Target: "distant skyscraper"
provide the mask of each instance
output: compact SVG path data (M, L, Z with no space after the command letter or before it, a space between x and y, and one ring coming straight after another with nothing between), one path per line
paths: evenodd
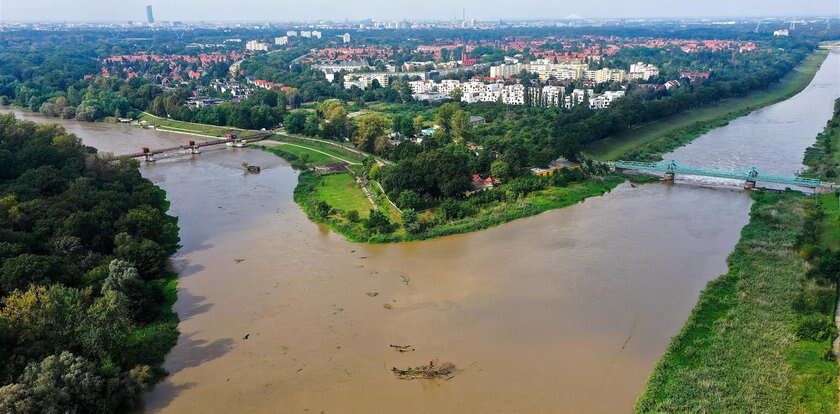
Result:
M151 24L155 22L153 14L152 6L151 5L147 5L146 8L147 17L147 21L150 25Z

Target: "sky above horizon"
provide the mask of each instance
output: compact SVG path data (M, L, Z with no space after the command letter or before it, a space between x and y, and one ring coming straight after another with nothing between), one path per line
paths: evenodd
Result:
M234 0L180 0L172 1L150 0L0 0L0 21L145 21L145 5L152 5L157 21L221 21L244 20L267 21L332 20L336 21L365 19L396 20L446 19L460 18L464 9L467 17L479 20L563 18L573 15L589 18L620 17L710 17L831 15L840 17L840 0L809 0L797 2L789 0L715 0L693 1L655 0L603 0L596 2L549 0L521 0L516 2L496 0L427 0L420 2L409 2L393 0Z

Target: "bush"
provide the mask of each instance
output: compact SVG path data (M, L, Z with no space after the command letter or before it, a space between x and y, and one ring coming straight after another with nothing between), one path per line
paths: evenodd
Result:
M349 221L353 223L355 223L359 222L360 216L359 217L359 212L356 210L350 210L345 213L345 218Z
M370 209L370 214L368 218L365 222L365 227L373 233L377 233L381 234L394 232L393 225L387 216L379 210Z
M803 340L822 341L832 337L835 329L833 322L829 317L817 314L810 314L802 317L797 323L795 331L797 336Z

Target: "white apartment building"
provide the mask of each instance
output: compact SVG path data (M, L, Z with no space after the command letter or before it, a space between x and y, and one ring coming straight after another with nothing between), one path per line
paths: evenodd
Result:
M407 82L413 94L420 94L434 92L437 90L438 84L431 80L418 80Z
M287 31L286 35L289 37L296 37L298 36L298 32L296 31Z
M506 79L518 74L527 69L527 65L525 65L518 63L512 64L506 64L494 66L491 66L490 71L490 77Z
M322 33L319 31L312 31L311 33L311 37L313 38L320 39L322 38Z
M448 96L452 91L461 87L461 82L457 80L442 80L438 86L438 91L443 94Z
M260 42L256 40L251 40L247 42L246 43L246 50L255 51L268 51L269 49L269 44L267 43Z
M543 87L541 91L540 104L543 106L562 106L563 100L565 93L565 87L548 85Z
M646 81L659 76L659 68L654 65L641 62L639 62L630 65L629 80L642 80Z
M310 31L301 31L300 34L301 37L304 38L311 38L312 36L312 32Z
M335 72L345 71L350 72L358 71L362 69L369 69L373 67L362 61L341 61L343 62L328 63L324 63L312 65L312 69L321 71L326 73Z
M610 106L612 102L624 96L626 92L622 91L606 91L601 95L590 98L589 103L590 108L596 110L606 109Z
M349 33L346 33L342 35L341 34L342 42L346 44L351 42L351 37Z
M288 36L283 36L281 37L275 37L274 40L275 45L287 45L289 40Z
M780 30L776 30L773 32L773 36L780 37L780 36L784 37L785 36L789 36L789 30L787 29L782 29Z
M564 108L571 109L573 106L581 104L585 99L588 95L590 97L594 95L594 89L575 89L568 95L564 96Z
M358 74L350 75L344 80L344 89L350 89L354 86L356 86L363 90L369 88L375 79L381 87L387 87L389 83L389 76L385 73L365 73L363 74Z
M502 103L510 105L525 105L525 86L520 84L515 84L513 85L506 85L502 91L501 96Z
M583 79L593 81L596 83L617 82L624 82L626 71L619 69L614 69L604 68L597 70L586 70L583 74Z

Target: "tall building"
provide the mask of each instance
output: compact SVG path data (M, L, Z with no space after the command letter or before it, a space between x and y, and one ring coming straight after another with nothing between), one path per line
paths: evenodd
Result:
M155 22L153 14L153 10L151 5L147 5L146 7L147 21L149 24L153 24Z

